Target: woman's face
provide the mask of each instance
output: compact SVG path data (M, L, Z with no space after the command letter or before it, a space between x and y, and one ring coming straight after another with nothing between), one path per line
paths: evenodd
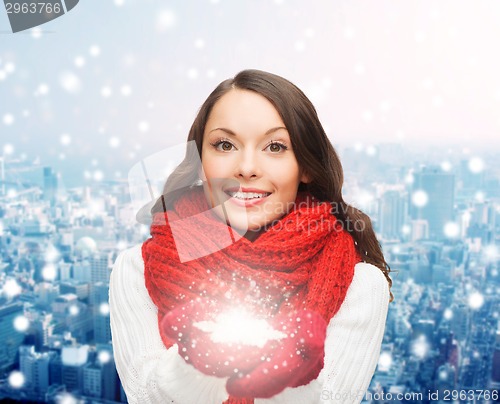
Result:
M293 151L288 132L278 112L266 98L252 91L233 89L228 92L214 105L205 128L202 149L202 164L203 172L199 175L204 181L204 191L209 203L221 219L251 239L255 238L264 230L264 226L281 217L291 209L296 197L298 188L300 182L308 182L308 178L302 174Z

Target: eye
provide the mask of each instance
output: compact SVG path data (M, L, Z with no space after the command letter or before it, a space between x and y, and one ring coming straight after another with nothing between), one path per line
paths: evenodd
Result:
M268 149L273 153L279 153L279 152L287 150L288 148L286 145L280 142L276 141L272 141L266 148L270 148Z
M227 151L231 151L231 148L234 147L229 141L221 139L213 143L209 143L217 150L227 152Z

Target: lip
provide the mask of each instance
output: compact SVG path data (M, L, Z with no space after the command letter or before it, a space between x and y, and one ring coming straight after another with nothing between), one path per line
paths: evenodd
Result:
M224 191L229 197L229 201L240 207L249 207L257 205L265 202L268 197L272 195L272 192L267 191L255 188L231 187L224 190ZM226 193L228 192L251 192L264 194L265 193L270 194L261 198L257 198L250 200L242 200L231 196Z
M235 187L230 187L225 189L224 188L224 192L239 192L237 191L245 192L264 193L272 193L269 191L255 188Z

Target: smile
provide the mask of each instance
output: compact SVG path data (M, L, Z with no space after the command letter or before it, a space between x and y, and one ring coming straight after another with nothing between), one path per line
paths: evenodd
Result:
M266 193L246 192L239 192L227 191L226 193L233 198L236 198L242 200L246 200L261 199L266 197L270 195L270 193Z
M228 189L224 191L230 197L229 201L235 205L242 207L248 208L265 202L272 193L263 191L253 190L244 191Z

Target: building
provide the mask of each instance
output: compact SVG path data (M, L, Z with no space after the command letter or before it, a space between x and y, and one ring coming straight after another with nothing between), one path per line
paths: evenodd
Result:
M379 208L379 232L384 239L396 239L400 238L402 228L404 224L406 207L405 197L401 195L401 192L396 190L389 190L384 193L380 199Z
M429 227L429 238L434 239L445 239L444 228L446 224L454 219L454 204L455 178L454 174L444 171L439 167L432 166L430 167L424 167L418 172L414 173L414 180L412 184L412 191L410 196L412 199L417 191L423 192L428 201L421 204L410 203L409 213L412 219L417 220L426 220Z
M84 367L83 374L83 393L92 397L96 397L100 398L102 396L103 386L102 367L95 363L89 363Z
M57 175L51 167L43 167L43 198L48 201L53 205L55 203L58 186L58 179Z
M23 345L19 348L20 364L20 369L25 378L25 386L37 393L45 393L49 386L49 365L51 358L56 354L53 352L37 353L34 346Z
M91 259L91 282L93 283L100 282L109 283L110 276L112 267L115 259L116 258L113 252L109 251L105 251L94 255Z
M15 318L24 314L24 311L22 303L18 302L1 307L0 308L0 372L2 373L11 369L16 362L16 356L25 336L23 332L16 330L14 326L14 322Z
M109 311L108 303L109 295L109 284L101 282L98 282L92 286L92 292L91 301L93 305L94 331L94 336L96 343L108 344L111 340L111 333Z

